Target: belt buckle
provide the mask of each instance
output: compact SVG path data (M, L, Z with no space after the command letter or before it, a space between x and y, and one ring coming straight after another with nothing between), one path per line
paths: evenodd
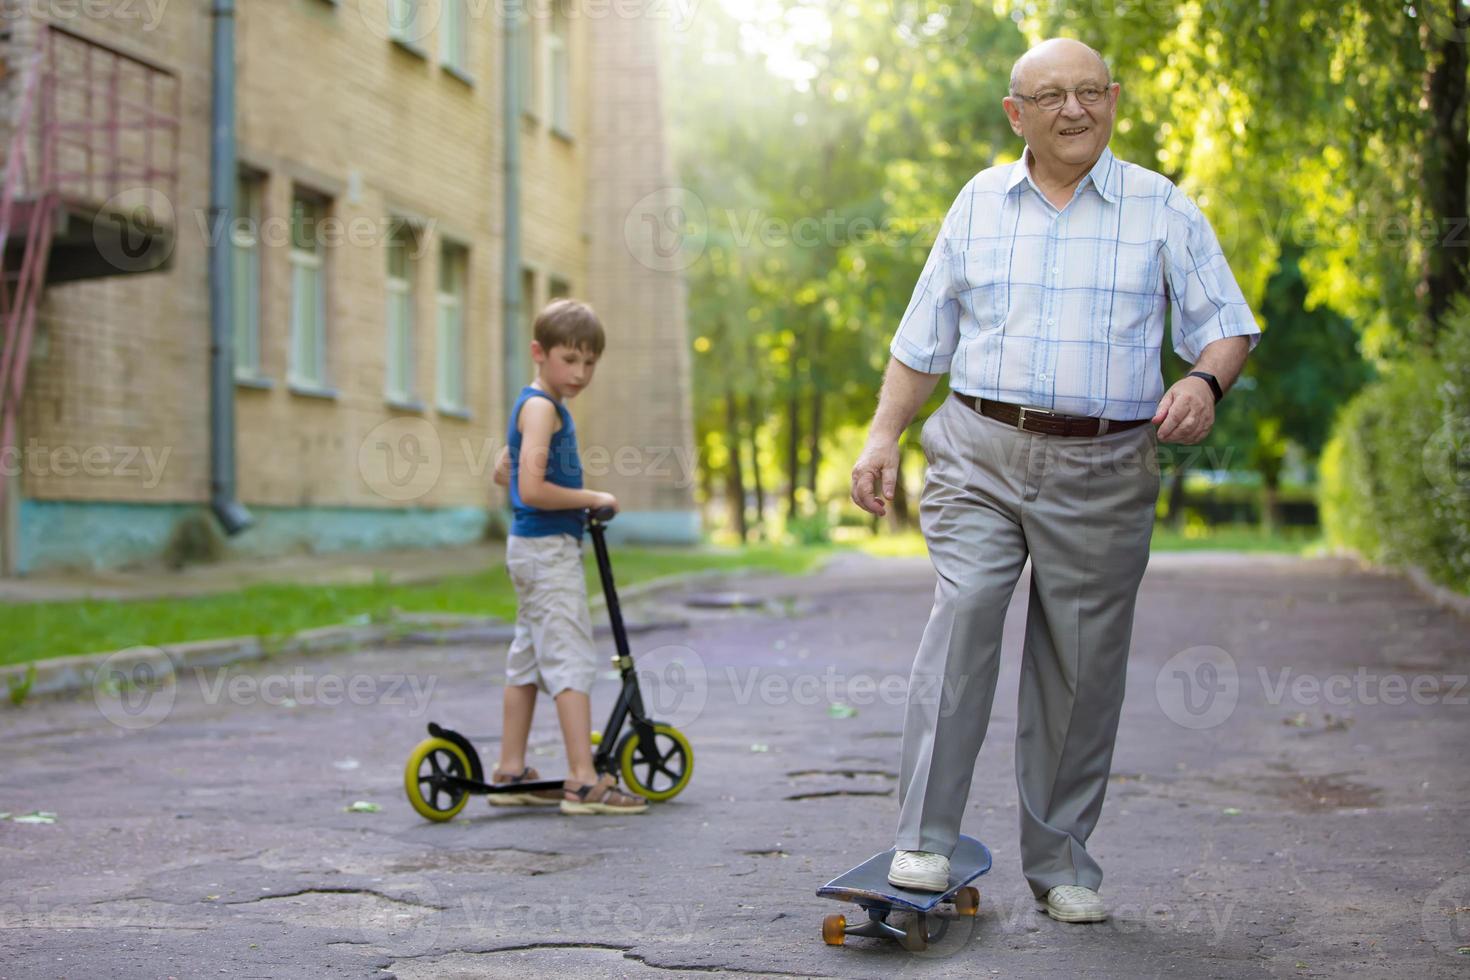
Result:
M1024 407L1018 407L1018 417L1016 425L1019 430L1026 431L1024 427L1028 410Z

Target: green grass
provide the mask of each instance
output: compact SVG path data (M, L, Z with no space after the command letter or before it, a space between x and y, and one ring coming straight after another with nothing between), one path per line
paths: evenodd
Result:
M391 585L384 581L359 585L263 585L209 596L131 601L97 600L0 605L0 666L68 655L237 636L260 636L270 645L302 630L351 622L386 622L394 611L515 617L514 593L503 566L478 573L451 577L425 584ZM613 556L615 578L620 588L667 575L748 568L790 574L806 573L833 549L821 546L789 547L754 545L741 549L618 548ZM590 546L586 565L590 594L601 594Z

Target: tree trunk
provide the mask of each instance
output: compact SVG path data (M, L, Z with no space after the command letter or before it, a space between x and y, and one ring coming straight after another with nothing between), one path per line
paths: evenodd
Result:
M1275 533L1281 524L1281 512L1279 496L1280 474L1280 465L1269 466L1262 474L1263 480L1260 521L1263 532L1269 535Z
M747 525L745 507L745 492L741 461L742 438L740 430L738 405L734 393L727 393L726 398L726 420L727 426L726 443L729 448L729 462L727 468L727 497L733 528L742 545L747 539Z
M757 439L760 423L759 401L752 395L746 402L748 422L748 441L750 456L751 478L756 500L755 529L759 538L764 536L764 522L766 503L759 459Z
M1183 530L1186 501L1185 484L1187 469L1181 460L1176 466L1170 478L1168 494L1167 521L1170 528L1177 532Z
M788 430L789 436L787 466L787 521L794 521L799 515L797 500L797 490L800 484L800 473L799 462L801 438L800 411L800 400L798 395L793 392L788 401Z
M1427 0L1440 8L1435 18L1456 18L1454 29L1429 33L1431 65L1425 83L1430 130L1424 161L1425 209L1437 232L1426 250L1421 289L1427 301L1426 345L1433 348L1441 321L1454 298L1470 289L1470 230L1463 225L1470 210L1466 189L1470 187L1470 140L1467 136L1467 43L1470 39L1470 25L1459 0Z
M821 389L818 385L813 388L811 403L811 412L808 439L809 453L808 488L815 503L817 499L818 474L821 457L820 440L822 433L822 420L823 398Z

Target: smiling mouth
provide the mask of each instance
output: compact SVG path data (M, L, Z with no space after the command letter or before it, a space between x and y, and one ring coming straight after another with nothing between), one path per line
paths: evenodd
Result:
M1081 135L1087 132L1090 127L1080 127L1078 128L1065 129L1060 131L1060 135L1065 136L1074 136Z

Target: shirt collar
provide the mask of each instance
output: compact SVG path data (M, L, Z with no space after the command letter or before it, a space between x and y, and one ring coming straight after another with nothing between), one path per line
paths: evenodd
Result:
M1105 200L1115 204L1119 202L1120 196L1115 185L1116 166L1114 157L1109 148L1105 146L1101 154L1089 172L1079 184L1079 188L1090 181L1092 185ZM1027 158L1030 148L1025 148L1021 158L1013 163L1006 182L1005 190L1007 195L1025 182L1031 182Z

